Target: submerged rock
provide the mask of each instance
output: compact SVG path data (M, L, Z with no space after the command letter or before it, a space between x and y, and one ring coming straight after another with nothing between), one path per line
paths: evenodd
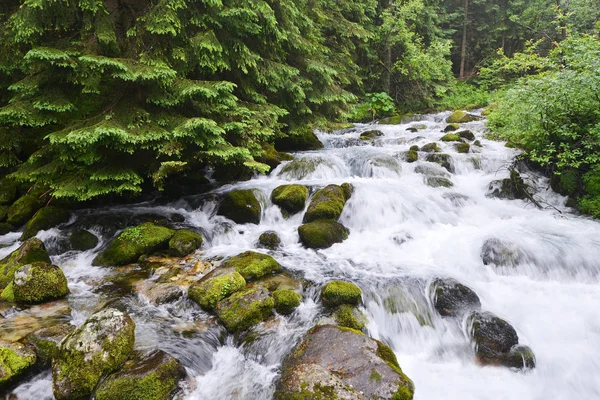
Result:
M517 265L524 261L525 261L525 255L521 249L513 243L495 238L490 238L485 241L481 250L481 258L485 266L486 265L507 266L512 267Z
M321 299L326 306L333 307L344 304L353 305L357 305L361 302L362 292L358 286L352 283L337 280L326 283L321 292Z
M453 161L451 156L447 154L431 154L427 156L426 160L430 162L436 163L440 165L447 170L453 174L455 170Z
M294 348L284 363L281 378L274 397L278 400L297 399L351 399L355 400L384 399L409 400L413 398L414 386L412 382L402 371L393 352L389 347L354 330L330 325L321 325L309 330L302 341Z
M271 195L271 201L280 207L283 211L289 215L295 214L303 210L308 196L308 190L305 186L296 184L290 185L283 185L274 189Z
M439 187L443 187L450 188L454 186L454 185L450 179L444 177L436 176L428 176L430 177L425 177L425 181L428 186L436 188Z
M280 264L272 257L266 254L250 251L248 251L227 259L222 265L221 268L232 268L238 272L248 281L255 280L272 274L281 270Z
M442 177L449 178L450 176L447 171L437 164L431 163L427 163L416 166L414 171L417 173L422 174L428 177Z
M46 230L68 221L70 217L70 212L59 207L52 206L48 206L39 210L29 221L26 226L20 239L22 241L32 237L42 230Z
M135 324L129 315L115 309L109 308L100 311L91 316L79 327L62 340L58 354L52 365L52 379L53 393L57 400L81 398L90 396L101 378L118 369L127 359L133 348L135 337Z
M22 344L7 341L0 339L0 391L6 388L11 383L30 369L36 363L36 354L32 349Z
M303 157L294 160L285 165L280 171L279 176L284 177L289 179L300 180L306 178L315 172L318 167L323 165L326 166L332 166L327 160L317 157Z
M239 224L251 223L256 224L260 223L262 209L260 204L252 190L236 190L226 194L219 207L217 214L224 216Z
M449 278L441 279L442 278L433 280L431 286L432 300L435 308L441 316L460 316L469 311L479 310L482 306L479 298L475 292L466 286L453 279Z
M272 250L276 250L281 245L281 240L278 235L275 231L268 231L262 233L259 237L258 241L260 246L264 248Z
M274 300L269 291L261 287L252 287L241 291L237 292L220 302L219 307L216 311L217 316L229 332L234 333L239 333L267 319L272 313L275 304Z
M343 189L337 185L329 185L315 193L307 210L303 218L304 223L327 219L337 220L342 213L346 202L346 197Z
M86 230L79 230L70 235L69 240L72 250L85 251L90 250L94 248L98 245L98 238L92 233Z
M175 233L169 242L169 247L170 253L176 256L180 257L184 257L190 254L201 247L203 242L202 236L197 233L190 230L182 229L175 232Z
M203 278L196 284L190 287L188 291L188 297L199 305L206 311L212 311L217 308L219 302L234 293L242 289L246 286L246 279L232 268L222 269L224 268L218 268Z
M314 249L323 249L331 247L334 243L340 243L347 239L349 232L347 228L335 220L320 220L304 224L297 228L301 243L306 247Z
M135 227L128 228L109 243L108 247L93 260L93 265L104 266L119 266L134 263L143 255L148 255L161 249L166 249L170 240L175 234L174 230L148 222Z
M97 388L94 396L96 400L134 399L145 400L169 400L173 398L173 394L179 389L178 383L187 376L185 369L179 361L162 350L154 350L149 353L135 352L119 371L106 378Z
M15 272L13 280L2 292L1 296L3 300L13 302L28 304L35 304L62 298L69 294L69 290L67 284L67 280L62 270L57 266L42 262L37 262L19 267Z
M51 261L47 251L42 241L36 238L32 238L23 243L19 248L0 261L0 288L4 288L13 280L15 271L21 266L37 262L41 262L50 263Z
M272 294L274 301L276 310L279 314L286 315L290 314L296 308L300 305L302 297L301 295L292 290L281 289L275 290Z

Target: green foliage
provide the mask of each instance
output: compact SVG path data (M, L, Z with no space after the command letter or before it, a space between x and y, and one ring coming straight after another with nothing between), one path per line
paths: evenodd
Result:
M491 96L488 90L470 83L456 80L450 87L448 91L440 99L435 102L435 107L438 109L446 109L450 110L463 109L472 106L482 107L488 104Z

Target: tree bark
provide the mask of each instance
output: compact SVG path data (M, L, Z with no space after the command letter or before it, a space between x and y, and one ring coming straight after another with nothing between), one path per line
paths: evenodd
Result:
M469 0L464 0L464 15L463 30L463 34L461 48L461 58L460 65L459 78L462 79L465 77L465 71L467 51L467 36L468 20L468 16Z

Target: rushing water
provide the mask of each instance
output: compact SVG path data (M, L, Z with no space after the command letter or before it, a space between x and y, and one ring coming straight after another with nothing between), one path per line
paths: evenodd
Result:
M72 225L89 227L106 242L139 214L183 215L185 221L177 225L201 229L206 240L198 259L230 256L255 247L260 232L276 230L282 241L281 249L270 253L288 269L316 284L306 289L303 303L290 317L256 327L257 340L237 342L186 298L169 305L153 306L141 296L125 292L124 296L104 283L121 271L91 266L91 261L102 244L92 251L55 255L52 260L64 269L72 293L68 298L71 323L78 324L105 303L116 301L130 312L137 324L136 347L163 349L183 362L191 378L184 389L184 399L271 399L283 357L307 330L323 316L318 300L318 286L331 279L347 279L362 287L368 334L392 346L404 371L416 384L416 400L551 399L600 399L600 223L576 215L564 205L566 199L550 191L547 180L525 170L528 182L536 188L535 197L546 207L542 210L524 201L487 198L489 182L508 177L508 167L519 152L484 138L485 128L481 121L463 125L474 132L484 147L472 146L470 154L457 154L454 144L439 142L447 113L426 116L419 122L428 128L414 133L405 130L412 124L366 126L331 134L318 134L325 145L324 150L296 154L296 159L305 159L303 167L291 170L284 163L268 176L222 187L208 195L186 197L170 204L151 204L80 212ZM520 343L531 346L537 358L537 368L524 373L498 367L477 366L462 321L441 318L432 307L428 287L434 277L451 277L471 287L480 296L483 308L509 321L518 332ZM277 185L299 182L315 189L333 183L351 182L355 190L339 220L350 229L349 239L326 250L306 250L299 244L297 232L303 213L285 220L268 198ZM418 163L403 162L403 154L412 144L421 145L437 140L443 152L452 155L455 173L448 175L455 187L435 189L424 184L424 175L414 169L426 163L422 152ZM215 214L218 194L241 188L257 189L264 209L261 225L237 225ZM482 244L491 237L519 245L524 258L518 266L499 268L481 263ZM15 389L18 399L51 399L51 375L45 371ZM52 251L58 254L66 233L55 229L38 234ZM18 233L0 237L0 257L17 248ZM360 132L375 128L385 133L372 143L359 140ZM9 318L34 311L7 311ZM444 174L440 167L432 173Z

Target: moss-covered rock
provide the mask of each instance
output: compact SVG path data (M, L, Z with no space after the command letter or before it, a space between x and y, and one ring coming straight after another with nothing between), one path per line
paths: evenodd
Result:
M427 161L439 164L440 165L447 170L453 174L455 170L454 163L451 156L447 154L429 154L426 159Z
M411 113L406 113L408 114L389 116L391 117L385 117L378 121L378 124L385 124L392 125L407 124L413 122L420 121L422 117L420 115L416 115Z
M456 134L447 134L440 138L441 141L446 142L460 142L462 141L460 137Z
M17 191L18 185L15 181L8 178L0 179L0 205L8 205L13 203L17 198L18 193Z
M173 398L173 394L179 389L178 383L187 376L185 369L179 361L162 350L154 350L149 353L135 352L119 371L111 375L100 384L94 394L96 400L115 400L119 399L136 400L169 400Z
M9 207L10 206L6 206L0 205L0 222L4 222L6 220Z
M116 309L109 308L99 311L90 317L79 327L62 340L58 354L52 365L52 379L53 393L57 400L82 398L90 396L101 378L118 369L127 359L133 348L135 340L135 324L129 315Z
M352 184L345 182L347 183L342 183L340 186L344 194L346 201L348 201L351 197L354 191L354 187Z
M128 228L109 243L108 247L93 260L93 265L106 266L117 266L124 265L136 262L142 255L148 255L161 249L166 249L170 240L175 234L174 230L151 223L146 223L134 227Z
M444 130L445 133L457 131L460 127L458 123L453 123L448 125L447 125Z
M272 257L268 255L251 251L248 251L227 259L222 265L222 268L233 268L238 272L248 281L256 280L282 270L280 264Z
M403 158L406 162L411 163L418 161L419 156L418 155L417 151L411 150L409 150L403 154Z
M337 280L326 283L321 292L321 298L324 304L330 307L338 306L343 304L354 305L358 305L361 301L362 292L360 288L354 284L347 282Z
M527 346L523 345L516 345L511 348L509 353L503 358L503 365L510 368L521 369L530 369L535 368L536 364L536 359L534 354L531 348Z
M466 112L457 110L449 116L446 120L447 123L465 123L477 120L479 119L478 117L467 113Z
M383 132L382 132L378 130L370 130L362 133L361 132L360 139L362 140L369 141L374 140L378 137L383 136Z
M430 163L425 163L427 164L422 164L415 167L415 173L423 174L428 177L432 176L436 176L449 178L450 174L446 170L440 166L436 164Z
M444 279L436 279L431 283L430 290L434 307L440 315L453 317L460 316L469 311L479 310L482 306L479 298L475 292L466 286L451 278Z
M272 250L276 250L281 245L281 240L278 235L275 231L269 231L261 233L258 240L260 247Z
M318 220L327 219L337 220L343 212L343 209L346 202L346 197L343 189L337 185L329 185L324 188L316 192L311 201L303 218L303 222L306 223Z
M293 310L299 306L301 302L302 296L292 290L281 289L273 292L272 294L274 301L276 311L280 314L287 315L294 311Z
M1 391L32 367L36 361L36 354L32 349L22 344L5 341L0 339L0 391Z
M61 341L69 334L75 330L75 326L68 323L60 323L52 326L39 329L29 334L26 339L28 343L34 346L37 357L37 364L43 367L49 367L53 359L57 357Z
M252 190L236 190L226 194L219 207L217 214L224 216L239 224L251 223L256 224L260 222L262 207Z
M15 228L10 224L2 222L0 222L0 235L4 235L15 230Z
M469 153L470 149L470 145L467 143L459 143L455 145L455 147L458 153Z
M516 170L511 170L509 178L493 181L489 184L487 196L496 198L512 200L519 199L523 200L531 197L529 193L529 188L520 175Z
M267 319L272 313L275 302L269 291L261 287L254 287L241 291L237 292L220 302L220 305L216 312L218 317L230 333L239 333Z
M438 144L434 142L421 146L421 151L429 153L440 152L441 150Z
M350 399L355 400L378 399L412 400L414 392L414 384L402 371L392 350L384 344L368 337L356 330L332 325L320 325L309 330L303 339L292 351L284 363L281 378L274 397L278 400L328 399Z
M73 250L83 251L90 250L94 248L98 245L98 238L92 233L86 230L78 230L70 235L69 240L70 245Z
M246 286L246 281L243 276L237 272L230 269L217 269L205 277L199 282L188 289L188 297L199 305L205 310L212 311L217 308L219 302L234 293L242 289Z
M445 177L437 176L428 176L430 177L425 177L425 182L428 186L436 188L441 187L443 187L450 188L454 186L453 182L449 179Z
M474 141L473 145L479 147L483 147L480 141L479 140L475 140L477 141Z
M355 307L345 304L338 307L333 316L336 322L340 326L345 327L361 331L364 329L367 321L365 316Z
M343 242L349 236L349 230L337 221L333 220L320 220L301 225L298 229L298 232L301 242L305 247L315 249L323 249L331 247L333 244Z
M275 146L278 151L293 151L316 150L323 148L323 145L312 130L307 128L294 134L290 134L286 137L277 139L275 142Z
M15 226L20 226L26 223L44 204L42 200L37 196L33 194L28 194L21 197L11 205L7 213L7 222Z
M197 233L190 230L183 229L177 230L169 242L169 249L170 253L176 256L181 257L187 256L196 250L200 248L203 242L202 236Z
M15 272L13 281L2 291L2 298L11 301L27 304L35 304L64 297L69 293L66 277L59 267L45 262L37 262L19 267Z
M15 271L21 266L37 262L51 263L50 258L42 241L36 238L32 238L23 243L20 247L2 260L0 262L0 288L4 288L13 280Z
M274 189L271 195L271 201L278 206L284 211L284 215L293 215L303 210L308 196L308 188L302 185L294 184L289 185L283 185Z
M460 138L472 141L473 140L475 140L475 136L473 132L469 130L462 130L464 131L457 132L457 134Z
M412 145L409 149L410 151L414 151L418 152L420 149L418 145Z
M70 217L70 212L59 207L52 206L48 206L40 209L28 222L20 239L22 241L30 238L36 235L40 230L46 230L68 221Z
M256 160L265 164L270 165L271 171L277 167L281 162L286 161L293 159L293 156L283 152L278 152L273 145L269 144L263 144L262 148L263 150L262 154L257 157L256 156Z

